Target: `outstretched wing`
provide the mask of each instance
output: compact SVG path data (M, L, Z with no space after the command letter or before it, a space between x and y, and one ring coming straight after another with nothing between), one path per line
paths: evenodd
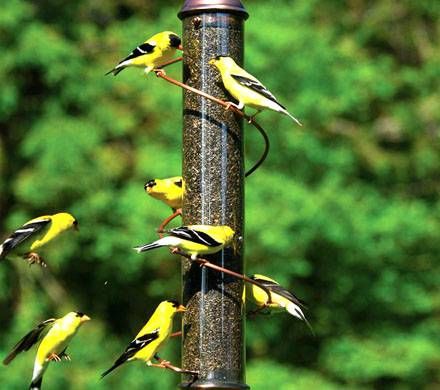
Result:
M138 57L142 55L149 54L153 52L156 46L149 43L143 43L137 47L125 58L119 62L119 64L123 63L125 61Z
M207 234L207 233L191 229L185 226L177 228L172 229L168 232L170 236L178 237L179 238L195 243L208 246L209 247L215 247L223 245L217 241Z
M4 257L13 249L23 242L36 233L40 231L48 225L52 220L48 218L42 218L27 223L18 229L7 238L0 247L0 258Z
M257 80L255 80L239 75L231 74L232 79L233 78L242 85L262 95L268 99L278 104L281 108L285 109L285 107L280 104L272 93L262 84Z
M272 292L283 297L297 305L302 306L300 307L306 308L306 306L305 302L300 299L291 292L287 290L281 286L277 283L270 281L262 279L254 278L255 281L261 284L266 287Z
M139 351L155 340L159 337L159 327L153 331L137 338L132 341L128 346L125 351L115 362L111 368L110 368L101 375L101 378L105 376L132 357Z
M8 365L20 352L27 351L41 339L43 332L49 328L56 320L54 319L49 319L39 324L22 338L13 348L11 352L8 355L3 361L3 365Z

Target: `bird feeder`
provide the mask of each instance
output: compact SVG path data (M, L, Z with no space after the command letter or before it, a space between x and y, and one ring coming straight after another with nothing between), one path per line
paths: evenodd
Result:
M185 90L183 102L183 175L185 186L183 206L183 225L205 224L210 225L229 225L235 232L234 245L217 254L205 257L211 262L240 273L244 273L243 250L244 218L244 178L243 125L241 117L204 97ZM183 258L182 268L183 282L183 302L187 308L183 321L183 369L199 372L198 380L190 386L195 389L246 389L245 378L245 362L243 282L226 274L213 271ZM244 21L249 16L239 0L186 0L179 14L183 22L183 81L190 86L224 100L230 100L222 85L217 69L207 63L216 55L229 55L242 65L244 42ZM189 379L182 382L181 387L187 387Z

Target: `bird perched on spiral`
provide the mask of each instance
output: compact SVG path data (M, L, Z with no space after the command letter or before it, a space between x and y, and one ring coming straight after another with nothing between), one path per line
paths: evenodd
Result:
M129 344L122 355L116 360L112 366L101 375L102 378L124 363L137 360L145 362L150 366L165 368L161 363L158 364L152 363L153 358L158 359L157 353L166 343L170 337L172 331L173 319L176 313L186 311L185 307L181 305L175 300L168 300L160 303L150 318L134 339Z
M305 303L294 294L283 287L276 281L264 275L259 274L251 275L251 279L257 282L266 288L270 293L270 300L267 292L260 287L253 284L246 286L246 299L257 307L257 313L266 309L270 312L280 312L285 311L297 318L305 322L312 332L314 331L306 318L301 308L301 307L305 308Z
M270 109L288 116L299 125L302 126L298 119L291 115L284 106L279 103L275 96L256 78L247 72L242 68L229 56L217 56L209 61L209 64L214 66L219 70L224 86L231 96L238 100L239 104L237 105L231 102L227 104L232 105L241 111L246 105L258 111L250 118L252 119L264 109Z
M188 225L166 231L167 236L148 244L141 245L134 248L139 253L165 246L176 249L179 249L191 256L191 260L195 260L199 255L212 254L218 252L231 243L235 233L229 226L195 225Z

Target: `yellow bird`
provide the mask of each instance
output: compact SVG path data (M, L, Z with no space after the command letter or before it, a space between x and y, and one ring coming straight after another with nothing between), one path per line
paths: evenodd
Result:
M286 108L279 103L275 97L260 81L240 67L236 63L231 57L225 56L217 56L209 61L209 64L214 65L219 71L221 75L222 81L226 89L234 98L238 100L239 104L237 105L230 103L229 104L234 106L241 110L246 106L256 109L257 113L252 116L254 117L264 109L270 109L288 116L299 125L301 126L300 122L288 112Z
M133 248L140 253L146 251L165 246L173 248L178 248L190 255L194 261L198 255L202 255L215 253L221 250L226 246L230 244L235 233L229 226L194 225L190 225L177 228L166 231L168 235L150 244L146 244Z
M262 288L255 285L246 286L246 299L253 304L257 306L259 312L260 311L266 308L273 312L285 311L305 322L312 331L313 332L312 328L300 307L305 307L304 302L297 297L291 292L280 286L278 282L266 276L259 274L251 275L251 278L265 287L271 292L271 303L269 303L269 298L267 293Z
M42 247L65 231L73 228L78 230L78 222L70 213L58 213L53 215L47 215L35 218L27 222L21 227L11 234L0 246L0 260L9 255L16 255L28 260L30 264L37 263L45 266L43 259L34 251Z
M138 67L145 68L145 73L147 74L154 69L158 68L173 58L176 52L176 49L182 50L181 40L177 34L169 31L165 31L156 34L137 47L125 58L120 61L117 66L106 74L113 73L114 77L120 72L127 67Z
M165 203L175 211L182 207L184 188L184 184L183 180L181 176L176 176L178 177L174 177L163 179L152 179L145 183L144 188L148 195Z
M148 366L164 367L160 364L154 364L150 361L154 358L159 360L157 353L160 349L168 340L171 334L172 330L173 319L176 313L186 311L185 307L181 305L175 300L168 300L160 303L148 321L136 336L134 340L129 344L123 354L117 359L113 365L100 376L102 378L118 367L126 362L137 360L144 361Z
M49 319L41 323L22 338L14 347L7 357L4 359L3 364L8 365L20 352L27 351L34 345L41 340L37 350L32 379L30 390L39 390L41 387L43 375L48 366L50 361L61 361L61 357L70 360L70 357L66 354L66 350L71 339L83 323L90 320L88 316L79 312L70 312L63 317L58 319ZM47 333L43 336L46 331Z

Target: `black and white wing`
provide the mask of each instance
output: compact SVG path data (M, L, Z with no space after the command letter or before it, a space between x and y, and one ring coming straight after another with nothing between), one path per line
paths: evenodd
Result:
M49 319L39 324L22 338L13 348L11 352L8 355L3 361L3 365L8 365L20 352L27 351L34 345L40 341L45 331L49 330L50 326L57 320L54 319Z
M128 60L129 60L133 59L142 55L149 54L153 52L156 46L151 44L147 42L144 43L136 47L129 55L119 62L119 64L120 64Z
M285 298L295 304L304 308L306 308L306 306L305 302L300 299L291 292L287 290L278 284L278 283L270 281L263 279L253 278L255 281L261 284L267 288L272 292Z
M155 340L159 337L159 328L151 332L137 338L132 341L128 346L124 352L115 362L112 367L111 367L101 375L101 378L105 376L119 366L124 363L132 357L139 351Z
M204 232L198 231L184 226L169 230L168 232L170 236L176 237L198 244L205 245L209 247L217 247L223 244L214 239L208 234Z
M237 82L246 87L260 94L279 105L279 106L285 110L286 108L279 103L274 95L262 84L257 80L255 80L239 75L231 74L231 77L237 81Z
M51 222L51 218L42 218L27 223L18 229L7 238L0 246L0 258L4 258L9 252L23 242L36 233L43 229Z

